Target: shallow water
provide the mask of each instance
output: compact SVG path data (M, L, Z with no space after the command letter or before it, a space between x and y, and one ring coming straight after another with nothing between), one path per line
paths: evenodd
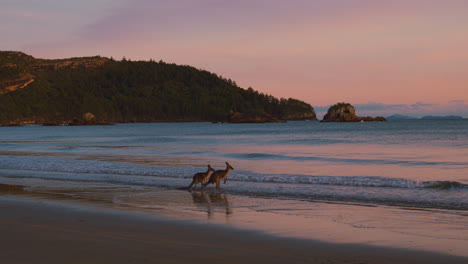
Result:
M338 123L296 122L252 125L196 123L154 124L121 124L114 126L92 127L51 127L31 126L0 129L0 176L26 180L27 178L54 179L77 182L119 183L134 186L176 188L187 186L194 172L203 171L207 163L218 169L224 168L224 160L236 168L229 176L229 184L223 186L225 192L241 195L252 195L293 199L320 200L392 205L425 208L468 210L468 120L412 120L381 123Z
M228 223L241 227L261 229L275 234L353 242L393 245L382 241L397 241L406 235L409 241L421 240L417 247L448 252L449 248L440 247L439 243L451 245L450 250L463 251L455 248L468 242L468 120L409 120L371 123L339 123L295 122L268 124L159 123L155 124L119 124L114 126L64 127L50 127L34 126L0 128L0 183L24 185L33 193L51 193L83 199L107 202L140 210L156 210L165 209L190 218L205 219L205 213L209 222ZM180 191L188 186L194 173L204 171L208 163L217 169L224 169L227 160L235 169L217 194L210 185L205 193ZM422 241L431 241L431 246L424 246ZM360 239L353 235L359 229Z

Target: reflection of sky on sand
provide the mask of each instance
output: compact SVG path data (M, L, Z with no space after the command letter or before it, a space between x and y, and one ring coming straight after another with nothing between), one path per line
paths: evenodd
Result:
M324 203L243 197L210 191L206 192L196 191L192 192L172 190L147 191L116 193L112 198L115 205L124 205L133 208L139 208L148 213L157 208L157 216L163 215L172 219L194 220L209 224L226 224L232 227L252 229L276 235L320 240L339 243L358 243L405 248L421 249L467 256L466 247L468 240L468 234L467 215L439 210L409 210L402 208L379 206L368 206L332 203Z
M314 239L338 243L359 243L375 245L427 250L467 256L466 247L468 240L468 234L467 215L459 215L444 211L422 210L408 210L401 208L391 208L380 206L368 206L343 204L308 202L243 197L221 194L196 192L196 193L173 192L169 193L163 190L161 196L168 194L167 200L171 200L171 204L166 204L170 218L194 219L208 224L226 224L232 227L252 229L280 236ZM192 196L193 202L186 203L188 195Z
M33 187L28 190L33 197L38 198L56 199L121 209L177 220L189 220L207 224L226 225L230 227L250 229L280 236L312 239L338 243L357 243L402 248L426 250L464 256L468 256L466 249L468 234L467 215L458 211L430 210L412 210L395 207L359 205L340 203L312 202L258 198L225 194L221 191L217 193L210 189L204 192L196 191L167 190L132 188L117 185L111 188L109 184L103 185L92 183L81 183L75 186L63 187Z

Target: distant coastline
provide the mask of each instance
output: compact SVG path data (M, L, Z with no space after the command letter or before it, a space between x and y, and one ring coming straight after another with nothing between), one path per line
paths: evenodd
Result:
M99 56L50 60L36 58L22 52L8 51L0 51L0 123L9 126L15 126L28 123L59 125L66 123L74 125L88 124L79 118L88 112L96 116L93 124L170 122L192 122L196 121L250 123L279 122L285 120L317 120L314 109L310 104L294 98L279 98L259 92L250 87L246 89L240 87L232 80L207 71L186 65L179 65L153 60L146 61L116 60Z
M420 119L463 119L463 117L461 116L457 116L451 115L449 116L424 116Z
M453 115L443 116L424 116L419 118L419 117L408 116L399 114L393 114L395 115L387 116L386 119L391 120L414 120L418 119L431 120L450 120L457 119L455 120L464 119L464 117L462 116Z

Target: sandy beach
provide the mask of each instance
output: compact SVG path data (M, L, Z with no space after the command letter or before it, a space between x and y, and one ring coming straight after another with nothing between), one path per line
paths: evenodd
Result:
M141 214L102 208L89 207L45 200L36 200L15 196L2 196L0 200L0 258L3 263L176 263L467 263L467 258L426 252L363 245L333 244L310 240L281 238L252 231L248 231L214 225L201 224L188 221L160 219Z

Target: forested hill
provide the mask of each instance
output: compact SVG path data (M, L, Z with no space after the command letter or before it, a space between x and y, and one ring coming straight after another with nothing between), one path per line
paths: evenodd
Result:
M0 55L0 123L33 121L38 122L65 121L80 117L87 112L93 113L98 119L113 122L203 121L227 121L230 114L235 113L247 117L269 117L273 119L284 120L316 119L314 109L309 104L293 99L278 99L272 96L260 93L252 89L242 89L234 82L209 72L191 67L152 61L115 60L101 57L91 57L54 60L37 59L21 52L2 51Z

